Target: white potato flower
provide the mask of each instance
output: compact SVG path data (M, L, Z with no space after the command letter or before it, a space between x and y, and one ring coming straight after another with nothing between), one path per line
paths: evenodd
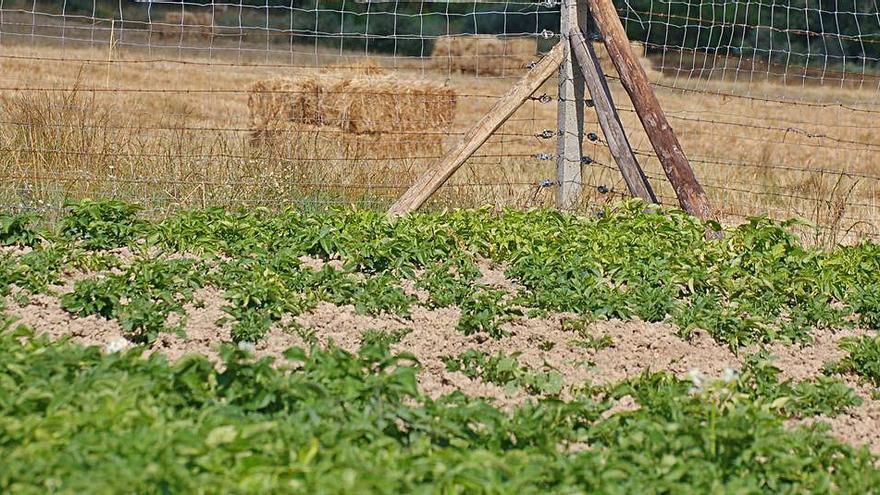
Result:
M131 346L131 342L124 337L119 337L109 342L106 346L106 353L113 353L121 351Z
M739 376L738 372L731 368L724 368L722 375L722 380L726 383L730 383L736 380Z
M693 385L693 389L698 389L702 388L706 378L704 374L698 369L694 368L688 372L688 377Z

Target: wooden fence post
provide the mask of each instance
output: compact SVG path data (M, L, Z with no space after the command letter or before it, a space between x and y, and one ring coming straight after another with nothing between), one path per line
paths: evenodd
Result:
M611 0L588 0L590 11L601 34L610 57L620 77L621 83L628 94L658 157L683 209L692 215L704 220L714 218L713 210L705 192L697 180L674 132L669 124L649 83L645 71L632 54L628 38Z
M606 139L609 149L617 164L631 194L649 203L658 203L649 182L645 176L631 148L614 104L612 96L602 71L600 63L591 43L587 43L580 28L572 28L570 39L573 51L592 98L600 126ZM581 5L586 11L586 5Z
M574 70L572 51L567 39L572 28L578 28L577 0L561 0L560 34L564 45L564 57L559 69L558 84L556 173L558 186L556 197L556 206L561 209L571 209L581 197L582 187L582 145L584 114L583 104L584 90L584 81L581 72Z

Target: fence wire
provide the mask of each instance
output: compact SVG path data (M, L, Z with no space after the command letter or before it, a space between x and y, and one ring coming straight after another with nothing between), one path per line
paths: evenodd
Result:
M92 0L38 1L0 0L0 207L59 211L67 200L85 197L112 197L140 202L158 214L177 208L211 206L322 207L339 203L379 209L389 204L474 124L558 40L560 2L277 0L210 2ZM616 0L615 4L637 55L698 177L725 222L736 223L749 216L800 217L816 225L803 230L821 244L880 237L877 151L880 146L880 13L875 2ZM555 204L557 79L540 88L432 200L431 206L539 207ZM581 210L586 212L627 195L591 108L586 107ZM629 139L661 202L675 206L675 195L599 40L596 46Z

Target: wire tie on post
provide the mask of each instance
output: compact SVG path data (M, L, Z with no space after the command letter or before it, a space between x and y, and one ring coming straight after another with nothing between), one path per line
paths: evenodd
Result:
M552 154L544 153L539 153L535 155L535 159L542 161L549 161L554 159L554 157Z
M546 129L540 133L536 134L536 136L540 139L550 139L555 136L553 135L555 134L553 130L549 129Z
M554 183L551 179L545 178L539 183L538 187L541 188L547 188L551 187L555 184Z
M593 159L589 156L585 155L581 157L581 164L583 164L587 165L593 163Z
M545 93L538 97L532 96L528 98L533 101L537 101L543 104L549 103L553 101L552 97Z
M594 142L598 140L598 135L594 132L589 132L587 135L587 139L592 142Z

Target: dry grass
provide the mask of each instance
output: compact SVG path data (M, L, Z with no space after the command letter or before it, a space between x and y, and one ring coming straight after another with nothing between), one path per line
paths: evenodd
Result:
M358 76L376 76L389 74L389 71L382 66L375 58L367 57L352 57L347 60L334 63L320 72L324 74L332 74L350 77L353 75Z
M335 116L287 130L277 146L252 146L247 87L256 81L283 78L295 81L344 78L360 71L359 79L381 79L390 75L407 80L428 80L457 93L457 111L443 127L445 143L454 142L497 101L515 79L456 74L433 68L431 59L376 58L372 63L359 54L295 46L266 53L264 45L228 48L218 40L212 53L177 48L150 53L121 44L109 63L106 45L41 46L25 38L21 45L9 45L5 34L0 69L0 140L1 203L10 206L58 208L65 198L110 196L142 201L159 211L180 206L318 204L341 201L373 206L387 204L440 154L420 136L404 136L383 151L371 148L371 139L385 142L386 136L368 129L394 130L392 112L377 120L368 101L359 104L363 119ZM808 85L786 86L758 80L760 75L741 73L739 81L712 81L657 71L654 75L660 100L698 176L727 221L736 222L748 215L800 216L825 227L810 239L817 243L852 242L861 236L880 233L880 194L876 154L880 145L875 88L860 90ZM535 159L540 153L555 154L555 140L535 137L556 127L556 104L529 100L438 194L435 205L472 206L484 204L524 207L553 205L555 188L537 188L537 184L556 175L554 161ZM596 162L584 168L584 210L625 195L625 187L601 138L594 112L587 108L584 130L599 134L599 141L584 141L584 153ZM657 191L666 203L675 201L625 93L612 78L611 87L629 137ZM535 94L556 95L554 79ZM656 68L670 62L651 57ZM716 96L716 92L750 97ZM611 192L600 193L597 186L606 186ZM185 62L149 61L165 58Z
M514 75L524 73L529 63L537 58L536 53L537 46L534 38L509 38L505 39L490 35L463 35L459 36L442 36L436 39L431 57L431 68L444 72L464 73L482 76Z
M632 41L630 44L631 51L647 74L649 79L653 81L658 80L663 76L659 71L654 69L652 61L647 56L644 42ZM605 74L613 76L618 75L605 47L603 42L593 42L594 50L598 57L603 71Z

